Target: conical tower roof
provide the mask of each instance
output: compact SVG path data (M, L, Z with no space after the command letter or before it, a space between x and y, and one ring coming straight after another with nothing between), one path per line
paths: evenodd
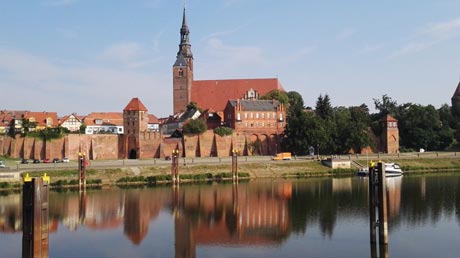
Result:
M144 105L140 100L139 98L133 98L129 103L124 109L124 111L147 111L147 109Z

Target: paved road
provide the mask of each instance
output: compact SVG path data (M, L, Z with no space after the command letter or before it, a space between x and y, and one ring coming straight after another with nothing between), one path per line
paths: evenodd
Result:
M425 158L460 158L460 153L452 152L426 152L424 153L383 154L374 154L364 155L360 154L346 155L334 155L335 158L350 160L395 160L402 159ZM113 168L130 167L153 166L166 166L171 164L171 160L157 159L144 159L140 160L91 160L89 168ZM6 161L7 168L0 168L0 172L15 172L53 170L74 169L78 169L78 165L76 161L72 161L69 163L43 163L35 164L31 163L27 164L21 164L15 161ZM199 158L180 158L178 163L187 165L198 164L231 164L231 157L201 157ZM239 163L279 162L290 162L288 161L272 161L270 156L241 156L237 159ZM318 156L293 156L292 160L315 160ZM327 158L332 156L322 156L322 158Z

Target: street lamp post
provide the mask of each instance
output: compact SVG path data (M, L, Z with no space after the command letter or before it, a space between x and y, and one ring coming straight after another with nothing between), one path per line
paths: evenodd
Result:
M233 183L236 184L238 183L238 167L237 163L238 155L238 150L234 149L232 152L232 169Z
M319 144L317 144L317 158L319 161L320 157L320 153Z

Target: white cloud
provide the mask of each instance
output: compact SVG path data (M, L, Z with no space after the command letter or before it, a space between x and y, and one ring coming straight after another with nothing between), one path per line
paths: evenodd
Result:
M163 31L159 31L154 37L151 42L151 49L155 52L157 53L160 52L160 45L161 39L163 35Z
M56 31L63 37L67 39L76 39L78 36L78 34L76 30L67 28L56 28Z
M207 53L219 59L216 60L223 60L224 62L238 64L258 64L263 63L264 57L263 59L262 49L257 47L249 46L240 46L238 47L226 45L224 43L221 39L215 38L210 38L206 43L206 49Z
M164 116L170 113L172 97L170 82L169 73L160 69L155 71L145 72L137 70L119 69L100 64L68 65L57 64L47 59L16 50L0 49L0 88L5 93L0 95L1 109L38 110L56 111L61 115L73 112L83 114L95 111L121 111L132 97L140 97L151 113L157 115ZM11 98L11 96L20 96L20 98Z
M356 32L357 31L353 28L346 28L337 34L336 38L338 41L342 41L352 37Z
M428 49L432 47L445 41L453 39L460 36L460 18L457 18L446 22L432 23L422 28L416 32L406 44L396 51L389 56L389 58L393 58L408 54L417 53Z
M364 54L373 53L384 48L386 46L383 44L377 44L373 45L365 44L363 48L359 51L359 53Z
M454 37L456 37L460 35L460 18L458 18L450 21L438 23L434 23L430 24L419 33L422 36L428 36L434 39L448 39Z
M77 2L79 0L47 0L42 2L44 5L53 6L65 6L73 4Z
M116 61L120 61L124 62L129 61L136 58L140 55L141 51L141 47L138 43L132 42L125 42L121 43L118 43L108 47L104 50L102 56L109 59Z
M232 46L227 44L222 40L218 38L209 38L203 45L203 51L200 60L200 65L195 67L197 78L201 79L200 74L204 75L211 78L223 78L248 77L261 76L258 74L266 68L267 61L261 48L253 46Z

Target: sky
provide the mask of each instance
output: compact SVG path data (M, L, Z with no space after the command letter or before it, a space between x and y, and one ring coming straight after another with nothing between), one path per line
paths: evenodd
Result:
M333 106L357 106L364 103L374 110L374 99L381 99L385 93L399 104L410 103L439 107L446 103L450 105L450 99L460 81L460 0L392 0L376 1L354 0L187 0L186 10L194 59L194 80L257 78L278 78L286 91L295 91L301 94L306 106L314 107L318 96L328 94ZM83 115L93 112L121 112L133 97L139 97L150 113L160 118L172 114L172 69L178 49L184 0L3 0L0 4L0 109L57 112L60 117L73 113Z

